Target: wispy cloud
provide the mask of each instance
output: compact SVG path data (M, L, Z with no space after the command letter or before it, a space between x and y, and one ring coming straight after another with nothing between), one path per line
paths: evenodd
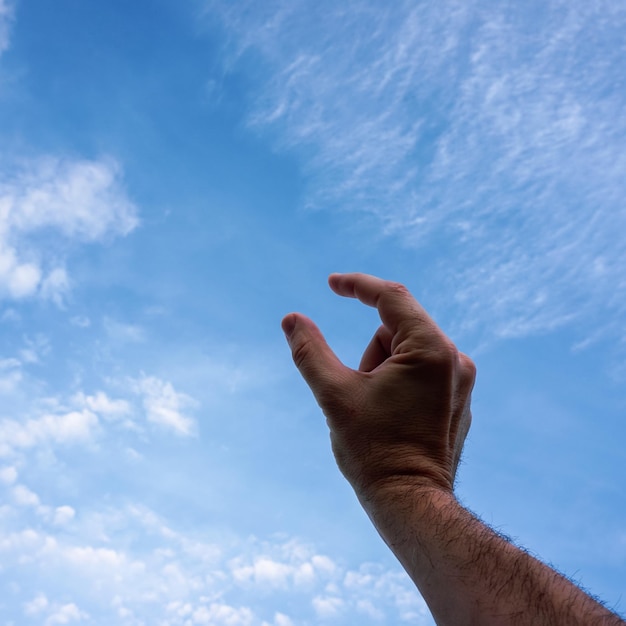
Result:
M82 244L106 241L114 237L127 235L138 225L137 210L123 187L121 169L115 161L106 159L98 161L76 160L47 157L14 163L4 163L0 177L0 297L17 299L37 295L60 303L69 286L69 279L65 266L65 255L57 240ZM47 238L51 232L56 239L53 246Z
M621 70L626 9L618 3L534 2L521 7L449 0L436 5L399 2L384 6L367 0L356 0L340 7L327 0L312 6L278 0L259 5L208 0L211 16L218 16L228 35L228 64L239 61L244 71L253 56L249 124L281 148L297 153L310 177L309 205L374 215L387 234L429 252L429 261L447 298L456 302L458 327L491 336L520 336L549 330L575 320L587 322L598 314L615 321L626 313L626 243L625 177L626 91Z
M13 8L12 3L8 0L0 0L0 55L9 48L10 39L9 37L10 33L10 26L13 16Z
M0 359L0 393L4 394L13 392L18 387L22 380L22 364L18 359L12 358L7 359Z

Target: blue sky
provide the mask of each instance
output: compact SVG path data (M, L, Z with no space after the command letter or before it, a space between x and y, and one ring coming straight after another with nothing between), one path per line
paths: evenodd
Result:
M332 271L363 271L406 283L461 349L478 362L473 424L459 478L458 497L482 517L622 611L626 602L626 498L624 490L626 258L626 87L623 70L626 8L615 2L393 2L229 2L225 0L104 2L0 0L0 616L2 624L65 624L287 626L314 624L433 624L420 597L373 530L333 463L324 420L293 366L279 326L282 315L297 309L315 318L342 359L354 367L377 324L376 312L332 295L325 282Z

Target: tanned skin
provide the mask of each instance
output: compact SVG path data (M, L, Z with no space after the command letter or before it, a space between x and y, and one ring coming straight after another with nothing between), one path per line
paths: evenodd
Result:
M504 539L465 509L454 496L453 485L462 448L471 423L470 401L476 370L470 358L459 352L404 286L364 274L331 274L329 285L338 295L354 298L378 310L382 323L364 352L358 371L341 364L311 319L295 312L286 316L282 323L295 363L327 418L335 459L372 522L421 592L439 626L625 626L621 619L560 574Z

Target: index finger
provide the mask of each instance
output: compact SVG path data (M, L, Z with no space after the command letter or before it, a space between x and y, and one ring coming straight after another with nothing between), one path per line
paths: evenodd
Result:
M435 330L441 332L436 324L421 305L415 299L404 285L399 283L382 279L371 275L360 273L354 273L338 274L330 274L329 285L338 295L355 298L367 305L377 308L383 324L395 334L402 323L408 320L426 325L431 331Z

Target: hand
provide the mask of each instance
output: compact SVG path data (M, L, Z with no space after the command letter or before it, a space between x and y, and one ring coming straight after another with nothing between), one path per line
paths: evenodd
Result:
M377 307L383 323L367 347L358 370L349 369L338 360L313 322L300 314L289 314L282 321L296 363L327 417L335 458L383 539L394 552L419 589L440 626L481 624L492 626L567 624L605 624L626 626L625 622L549 567L508 542L459 505L452 492L457 465L471 421L470 398L476 372L472 361L456 348L402 285L363 274L332 274L328 283L338 295L357 298L363 303Z
M330 429L333 451L339 467L360 498L368 498L380 487L397 484L440 489L451 492L463 444L471 423L470 398L475 376L475 366L468 357L460 353L404 286L368 275L352 273L330 275L329 286L339 295L356 298L366 304L377 308L382 322L364 353L358 370L347 368L334 354L313 322L301 314L291 313L283 319L282 326L288 339L296 366L313 392L326 417Z

